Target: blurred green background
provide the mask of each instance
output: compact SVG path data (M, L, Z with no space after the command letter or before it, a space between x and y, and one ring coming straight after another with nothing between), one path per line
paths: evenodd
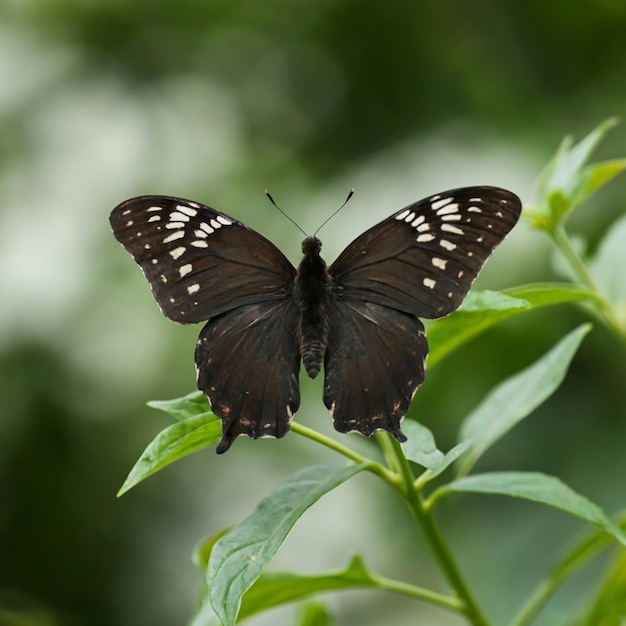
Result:
M200 580L189 556L197 540L243 518L272 486L303 465L333 458L292 434L279 442L239 440L223 458L208 450L167 469L118 500L114 496L137 456L169 419L145 406L145 400L180 396L195 388L193 350L199 327L176 327L161 316L141 272L110 235L107 218L114 205L135 194L158 193L195 198L241 219L277 243L295 264L299 259L301 234L264 199L264 188L310 233L356 188L355 197L321 233L328 260L367 227L417 198L456 186L486 184L505 186L532 203L534 180L566 132L581 137L603 119L626 111L626 4L617 0L570 2L475 0L359 2L355 0L237 1L4 0L0 10L0 624L60 626L184 625L193 611ZM579 352L566 383L550 401L491 452L479 468L539 470L555 474L611 512L624 505L626 418L624 395L626 357L605 330L597 327ZM583 525L558 513L518 502L459 497L442 510L441 523L487 613L502 624ZM278 555L275 566L309 573L341 568L356 551L379 573L445 589L402 504L365 475L327 497L308 513ZM410 413L432 429L443 449L452 445L457 424L496 382L533 361L585 316L566 306L532 313L493 329L430 371ZM554 278L548 241L522 223L488 264L477 285L492 288ZM362 592L329 597L341 625L462 624L458 618L398 597ZM620 178L574 216L570 226L594 243L625 208L626 179ZM565 587L542 617L541 624L566 624L583 606L598 574L592 566ZM303 380L301 421L332 433L321 399L321 381ZM625 156L625 127L611 132L598 157ZM252 623L290 623L291 608Z

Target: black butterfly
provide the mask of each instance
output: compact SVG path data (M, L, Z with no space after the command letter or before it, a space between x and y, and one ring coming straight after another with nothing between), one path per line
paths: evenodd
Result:
M216 452L224 453L240 433L253 437L283 437L300 403L299 374L301 360L312 379L325 368L324 399L339 432L357 431L368 437L379 428L391 432L398 441L406 440L399 424L424 376L428 348L423 325L416 317L435 319L457 310L485 261L516 223L522 209L519 197L503 189L483 186L450 190L414 203L376 225L354 240L328 269L320 255L321 241L312 235L302 242L303 258L297 270L270 241L233 218L196 202L167 196L142 196L128 200L115 208L109 218L115 236L140 265L165 316L180 324L207 321L197 341L195 356L199 386L222 421L223 435Z

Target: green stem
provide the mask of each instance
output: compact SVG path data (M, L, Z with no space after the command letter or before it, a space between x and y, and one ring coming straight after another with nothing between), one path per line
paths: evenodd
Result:
M409 596L458 613L463 611L463 606L461 602L457 597L444 595L424 588L399 581L369 574L370 578L378 588Z
M598 318L618 336L623 340L626 340L626 336L617 319L611 303L607 301L603 294L599 290L593 277L584 262L574 249L568 236L562 224L560 223L550 228L548 232L556 245L563 255L578 278L594 297L594 305L593 309L596 313Z
M409 463L397 442L393 442L396 456L397 463L400 468L403 481L401 492L406 500L449 584L455 591L460 602L460 611L465 614L474 626L488 626L488 621L476 603L462 576L458 567L437 528L430 512L425 506L414 486L415 479Z
M587 536L578 544L555 566L550 574L534 591L511 622L510 626L525 626L531 622L560 586L571 574L597 555L601 551L613 545L615 541L602 530L597 530ZM617 520L618 525L623 528L626 524L626 513L622 513Z
M391 485L396 486L398 482L397 475L390 471L385 467L372 459L359 454L331 438L305 426L297 422L292 421L290 426L292 431L319 443L340 454L356 463L367 463L366 471L376 474Z

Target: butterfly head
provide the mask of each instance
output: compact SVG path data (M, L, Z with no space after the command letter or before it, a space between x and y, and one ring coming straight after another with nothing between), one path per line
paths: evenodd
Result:
M320 240L315 236L307 236L302 243L302 252L305 256L314 255L318 255L321 251L322 244Z

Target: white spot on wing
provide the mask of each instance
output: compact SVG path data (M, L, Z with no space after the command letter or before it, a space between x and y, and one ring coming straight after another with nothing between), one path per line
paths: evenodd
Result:
M424 278L423 280L423 284L427 287L431 289L433 289L436 285L436 281L430 278Z
M148 222L154 222L162 220L160 215L152 215L148 220Z
M442 238L439 242L439 244L445 249L451 251L455 250L457 247L457 245L447 240L443 239Z
M199 291L200 287L201 286L197 283L195 283L193 284L188 286L187 289L188 294L191 295Z
M478 213L482 213L482 210L478 207L474 206L470 206L467 210L469 212ZM472 199L472 201L475 201L477 199Z
M131 213L131 209L128 209L122 212L122 216L125 216Z
M234 222L233 221L226 217L222 215L218 215L216 218L221 224L226 225L230 225Z
M437 215L441 216L456 213L458 212L458 207L459 207L458 203L451 203L436 211Z
M395 219L400 221L405 219L404 218L409 214L409 209L405 209L397 215L396 215Z
M208 225L207 223L203 222L200 224L200 228L206 232L207 234L211 234L215 232L215 229Z
M186 249L186 248L182 246L174 249L170 251L170 256L172 256L172 258L176 260L177 259L185 253Z
M127 227L129 227L133 225L134 224L133 220L129 220L126 224Z
M425 221L425 219L424 215L419 215L419 216L415 218L411 224L414 228L416 228Z
M148 208L147 211L148 212L162 211L162 207L158 206L152 206Z
M165 238L163 239L163 243L168 244L166 243L171 243L171 242L184 237L185 233L181 230L172 233Z
M433 241L436 237L430 233L426 233L424 234L420 234L415 240L419 243L425 243Z
M424 223L417 227L417 231L420 232L424 232L430 230L430 226L428 223Z
M415 218L415 214L412 210L406 217L404 221L408 223L412 222Z
M177 205L177 207L176 207L179 212L183 213L188 216L193 217L197 215L197 211L196 209L189 206L181 205Z
M184 264L186 265L182 265L179 269L179 274L181 278L188 274L192 271L192 265L190 264Z
M458 213L456 213L452 214L442 215L441 218L444 221L458 221L462 219L462 215Z
M171 213L169 217L170 221L175 222L181 221L183 222L187 222L190 220L189 216L184 214L180 212L175 211Z
M169 222L164 226L169 229L177 229L185 227L183 222Z
M449 224L445 223L441 225L441 230L447 232L453 233L454 234L463 235L464 231L461 229L451 224Z
M218 221L215 219L211 218L210 223L213 228L217 230L218 229L223 225Z
M451 202L455 198L451 197L447 197L439 200L433 201L431 204L431 208L436 211L437 211L443 207Z
M444 270L446 269L447 261L446 259L442 259L438 257L432 257L431 261L433 265L439 269Z
M208 236L207 232L206 232L203 230L198 229L194 231L195 236L199 238L207 238Z
M197 240L191 242L191 245L198 248L208 248L208 243L204 240Z
M161 282L166 283L168 282L167 277L165 275L161 274L160 277Z

